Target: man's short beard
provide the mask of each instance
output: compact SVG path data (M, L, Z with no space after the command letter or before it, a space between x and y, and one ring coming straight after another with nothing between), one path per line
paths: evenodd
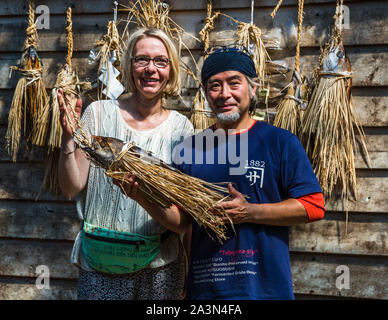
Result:
M222 123L234 123L238 120L239 120L241 115L240 114L239 112L236 112L232 114L219 113L216 115L219 122L220 121Z

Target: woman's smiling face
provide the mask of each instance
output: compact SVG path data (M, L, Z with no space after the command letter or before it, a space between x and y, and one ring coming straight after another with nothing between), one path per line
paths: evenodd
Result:
M137 66L135 62L132 60L133 68L133 77L136 88L138 92L147 99L151 99L162 93L168 82L170 73L170 63L164 68L157 68L154 63L154 61L149 61L148 66ZM137 41L133 51L133 56L137 57L142 56L151 58L160 57L169 58L168 52L163 42L159 38L153 37L147 37Z

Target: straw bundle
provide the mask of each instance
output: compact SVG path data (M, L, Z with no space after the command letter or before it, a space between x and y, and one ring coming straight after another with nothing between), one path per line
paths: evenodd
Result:
M59 103L57 97L60 89L63 89L63 97L67 105L71 103L75 108L76 99L70 99L71 96L80 97L81 90L88 90L92 88L89 82L80 82L75 71L73 71L71 62L73 51L72 20L71 22L71 7L68 7L67 12L66 28L68 53L67 52L66 63L57 76L56 84L51 93L52 125L49 141L49 145L52 146L42 186L43 190L47 190L55 194L59 194L59 187L57 171L58 171L59 148L61 144L62 129L60 125L60 114Z
M235 19L228 15L217 11L212 17L209 13L211 6L208 5L208 12L205 26L200 33L204 42L205 40L205 48L209 48L209 34L214 28L214 20L220 16L225 17L237 25L237 29L234 33L232 39L224 39L225 42L230 42L230 40L234 41L234 45L246 47L254 63L258 79L257 81L258 85L258 91L260 95L264 95L267 99L270 90L269 85L266 81L267 75L267 65L272 61L267 51L263 37L263 34L260 28L253 23L253 19L254 1L252 0L251 3L251 20L249 24Z
M279 104L277 107L277 112L274 121L274 126L285 129L297 135L298 133L301 121L301 113L299 110L295 96L295 89L293 83L291 83L287 90L287 94L283 100Z
M111 177L119 180L124 181L126 173L134 174L139 182L139 188L150 200L156 202L163 207L167 208L174 204L182 208L194 218L198 224L202 226L207 230L212 230L215 236L220 243L227 238L225 234L227 230L226 224L222 222L222 217L227 217L224 211L215 205L226 199L227 189L184 174L167 166L150 163L141 159L133 144L128 144L121 152L114 163L108 169L106 174Z
M14 162L16 160L23 128L23 132L26 139L26 146L28 150L32 144L41 146L45 145L45 138L49 119L47 111L49 100L44 83L42 79L42 65L36 50L37 30L34 21L34 11L32 3L29 1L29 15L27 32L27 38L25 42L20 67L12 66L11 69L20 72L22 76L18 81L10 108L6 138L8 151Z
M287 94L277 107L277 112L274 121L274 125L281 128L288 130L296 135L299 135L299 129L301 125L303 115L302 114L301 106L304 105L303 100L299 97L300 90L300 86L298 87L297 94L296 94L294 86L296 82L300 85L302 81L299 76L300 70L300 47L301 35L303 19L303 10L304 0L298 0L298 33L296 50L295 65L293 81L289 85L287 92ZM280 6L281 2L280 0L277 6ZM272 13L276 14L277 9Z
M203 130L209 127L215 123L216 119L212 112L205 110L205 106L206 100L199 80L192 74L193 79L197 82L198 86L197 92L195 97L193 101L193 105L190 120L195 130ZM205 24L199 33L200 34L200 38L204 46L204 54L210 46L210 32L214 29L214 25L215 21L220 14L220 12L216 12L213 16L212 13L212 0L207 0L207 13L205 21Z
M168 4L157 0L138 0L129 7L123 6L124 8L118 10L121 11L128 12L127 24L124 30L124 34L127 31L129 24L136 20L137 28L156 28L165 32L171 39L175 40L178 45L179 53L183 45L188 49L182 40L182 36L185 32L184 29L174 22L169 16L169 11L170 9Z
M234 231L233 222L222 208L218 207L217 204L229 198L227 188L198 179L185 174L173 168L139 148L133 143L125 143L115 138L96 136L89 137L83 129L73 105L70 105L75 124L70 118L70 112L66 111L67 120L71 127L77 144L87 157L97 166L104 168L107 176L118 180L122 183L128 182L128 173L136 176L136 180L139 184L138 192L152 203L156 203L162 207L167 208L174 204L183 209L195 219L199 225L203 226L210 237L217 240L221 243L226 239L227 226L222 219L228 218Z
M314 90L303 119L302 136L302 142L310 159L315 172L325 195L330 198L335 187L341 188L341 199L357 198L356 177L354 161L354 152L356 141L354 131L354 126L360 135L360 142L363 150L368 157L365 141L365 135L357 120L352 107L350 91L351 83L350 63L345 54L341 37L341 31L337 23L322 56L320 67L318 83ZM342 22L342 0L340 13L334 17ZM337 3L337 12L340 7Z
M193 101L193 105L192 112L190 119L191 123L193 124L193 128L196 130L204 130L209 127L216 123L216 119L213 113L210 111L205 110L205 106L206 102L202 89L203 88L198 88L196 95Z
M248 23L240 22L238 26L237 35L239 44L244 46L249 49L252 59L254 62L258 78L258 82L260 85L259 91L265 86L264 82L267 75L266 68L267 61L271 60L269 55L264 44L262 37L262 33L261 29L252 23Z

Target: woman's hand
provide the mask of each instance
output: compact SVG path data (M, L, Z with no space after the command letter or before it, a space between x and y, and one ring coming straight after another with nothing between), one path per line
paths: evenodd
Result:
M73 132L71 127L69 123L68 122L66 114L66 109L72 122L73 127L76 131L78 127L78 126L76 121L75 121L73 112L72 112L70 104L76 105L75 106L76 117L77 116L79 120L80 118L82 107L82 99L80 98L76 99L73 94L72 96L67 97L70 101L69 100L67 105L65 102L63 90L64 89L59 89L58 97L57 95L60 111L60 123L64 134L68 136L72 136Z
M136 179L135 175L126 174L123 180L119 179L113 179L113 183L118 186L123 194L132 199L136 201L137 200L139 195L138 192L139 183L135 181Z

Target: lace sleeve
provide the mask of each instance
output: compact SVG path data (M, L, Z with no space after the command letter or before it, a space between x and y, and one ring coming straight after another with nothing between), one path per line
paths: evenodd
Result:
M89 136L97 134L95 128L96 126L94 114L94 107L95 103L92 103L86 108L81 117L81 125L83 129Z

